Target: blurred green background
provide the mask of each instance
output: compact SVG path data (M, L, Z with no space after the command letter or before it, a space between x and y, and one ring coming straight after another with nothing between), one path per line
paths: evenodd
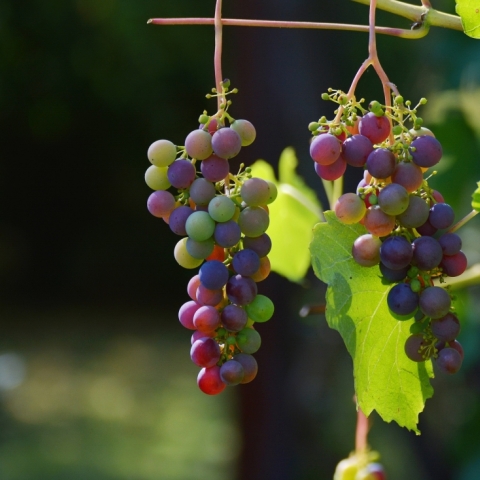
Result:
M179 144L196 125L199 113L215 105L204 97L213 85L213 28L204 26L157 27L145 24L150 17L212 17L215 0L1 0L0 5L0 202L0 304L2 312L0 343L0 480L258 480L331 480L336 463L353 449L355 420L351 361L337 333L329 330L322 315L301 319L297 313L305 303L321 302L324 288L310 273L304 285L294 285L273 274L259 288L277 302L275 319L259 328L264 344L256 357L261 368L256 381L211 398L200 393L196 385L197 368L189 359L190 333L181 328L176 316L179 306L187 300L186 285L192 273L177 267L172 252L177 239L163 222L149 215L145 206L149 191L143 180L148 145L162 137ZM247 165L260 157L275 165L284 146L294 146L300 160L299 171L325 202L308 155L308 123L323 115L332 116L331 107L319 98L328 87L346 90L367 52L367 35L349 32L274 30L230 27L224 30L224 73L240 91L230 111L237 118L248 118L257 128L257 141L240 155ZM458 32L436 29L419 42L379 36L379 52L386 71L407 99L430 98L423 116L444 146L445 158L432 182L455 208L459 218L468 213L471 194L480 178L480 44ZM458 293L466 358L460 373L451 378L440 376L433 381L436 391L420 421L420 438L375 417L369 443L380 452L390 480L477 480L480 476L480 287L474 286ZM224 17L367 23L368 8L346 0L245 0L224 3ZM480 223L477 218L460 231L471 266L480 261ZM368 99L381 98L380 83L371 70L360 80L359 95ZM409 28L408 22L379 11L378 24ZM348 172L346 189L353 190L362 172ZM435 0L434 7L453 13L454 1Z

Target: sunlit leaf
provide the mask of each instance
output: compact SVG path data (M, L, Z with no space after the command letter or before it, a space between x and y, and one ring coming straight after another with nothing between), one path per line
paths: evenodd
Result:
M477 211L480 211L480 182L477 183L478 187L474 192L472 196L472 208Z
M280 180L276 181L273 169L266 161L259 160L251 167L253 176L272 181L277 185L278 193L277 199L269 205L270 219L270 225L267 233L272 238L272 249L269 255L272 270L295 282L300 282L304 277L310 265L310 256L308 248L312 238L312 228L321 219L321 207L314 191L307 187L303 180L295 171L298 161L292 148L287 148L282 153L279 164L279 172Z
M463 27L465 34L473 38L480 39L480 4L478 0L456 0L456 12L461 18Z
M400 321L392 317L387 306L386 298L391 286L382 283L380 272L377 266L369 268L362 267L353 260L351 251L354 240L367 231L360 225L346 225L339 222L333 212L327 211L325 215L327 222L318 224L314 230L314 237L311 245L312 263L316 275L328 285L326 297L327 302L326 317L329 326L340 333L353 360L354 370L355 390L359 406L367 416L375 409L386 422L394 420L400 425L419 433L417 425L419 412L423 411L426 400L434 394L428 378L433 376L431 361L416 363L407 358L404 352L404 344L410 333L409 329L414 320Z

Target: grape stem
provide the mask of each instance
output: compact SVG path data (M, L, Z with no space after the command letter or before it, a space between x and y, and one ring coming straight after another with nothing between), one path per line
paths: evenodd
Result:
M242 19L221 19L222 26L262 27L266 28L315 29L338 30L364 32L369 32L369 27L365 25L346 24L338 23L312 22L282 21ZM186 18L153 18L148 20L146 24L161 25L215 25L215 18L204 18L188 17ZM428 35L428 29L426 26L415 30L409 30L397 28L385 27L375 27L377 33L393 36L406 39L418 39Z
M226 106L226 101L225 94L222 83L223 79L222 72L222 43L223 37L221 12L222 8L222 0L216 0L215 15L214 21L215 29L215 40L214 61L215 83L218 96L217 97L217 105L219 110L222 103Z
M357 420L355 440L355 451L363 453L367 451L368 445L367 439L368 435L369 429L370 428L368 419L361 409L358 406L357 415Z
M448 233L452 233L456 231L464 225L473 218L479 213L479 211L473 210L462 219L452 226L448 231Z

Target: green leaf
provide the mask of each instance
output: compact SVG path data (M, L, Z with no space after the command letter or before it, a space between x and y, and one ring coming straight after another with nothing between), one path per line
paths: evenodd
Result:
M321 218L321 207L314 191L309 188L295 171L298 163L295 153L292 148L287 148L282 152L279 163L279 171L280 181L276 181L273 169L266 161L259 160L252 165L252 175L275 183L278 190L277 199L269 205L270 219L270 225L267 233L272 238L272 249L268 256L270 260L272 270L284 276L294 282L300 282L304 277L310 265L309 245L312 238L312 228Z
M480 4L478 0L456 0L456 13L461 17L462 23L463 28L466 35L473 38L480 39Z
M419 412L423 411L426 400L433 395L433 389L428 378L433 376L431 361L416 363L407 358L404 352L404 344L410 333L410 327L414 320L400 321L392 317L387 306L386 298L391 286L382 283L380 271L377 266L369 268L358 265L353 259L351 252L354 240L367 231L360 224L348 225L340 223L333 212L329 211L325 215L327 222L318 224L314 229L314 237L310 248L312 256L312 265L317 276L328 285L326 297L326 318L329 326L340 333L353 360L355 387L358 405L367 416L374 410L387 422L394 420L400 425L419 433L417 425Z
M476 182L478 187L474 192L472 196L473 200L472 201L472 207L475 211L480 212L480 182Z

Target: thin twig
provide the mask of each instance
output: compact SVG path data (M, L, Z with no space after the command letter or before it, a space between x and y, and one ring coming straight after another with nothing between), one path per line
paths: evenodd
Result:
M218 108L220 111L220 106L225 100L225 95L220 95L223 90L222 83L223 79L222 70L222 42L223 38L222 25L221 13L222 7L222 0L216 0L215 15L214 21L215 29L215 43L214 60L215 82L218 97L217 98L217 102Z
M262 27L272 28L307 29L316 29L339 30L365 32L369 32L369 27L364 25L333 23L309 22L283 21L256 20L244 19L227 19L223 18L221 22L223 26ZM159 25L215 25L215 18L152 18L147 21L148 24ZM418 39L423 37L428 33L428 29L421 28L414 30L410 30L387 27L375 27L377 33L400 37L406 39Z
M367 439L369 430L369 423L368 419L358 406L357 415L357 420L355 440L355 452L366 452L368 445Z

